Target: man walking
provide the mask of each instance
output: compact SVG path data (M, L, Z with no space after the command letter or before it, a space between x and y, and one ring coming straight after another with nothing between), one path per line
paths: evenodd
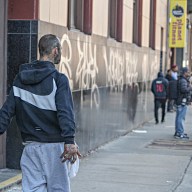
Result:
M158 114L158 110L161 106L162 110L162 115L161 122L164 122L165 120L165 113L166 103L168 87L168 82L166 78L165 79L162 72L159 72L157 78L153 80L151 88L151 90L154 95L154 105L155 105L154 109L154 113L156 124L160 123L159 122Z
M67 167L66 163L62 163L68 159L71 163L74 163L80 154L74 140L75 134L75 126L72 95L70 89L67 77L56 70L54 64L58 64L60 62L61 54L61 47L60 40L55 35L49 34L42 37L39 42L39 48L40 60L27 64L20 65L20 70L13 83L13 86L3 106L0 111L0 134L4 133L9 125L12 117L16 115L16 120L21 133L22 139L25 146L21 159L22 181L22 188L23 192L45 192L49 191L70 192L70 184Z
M183 67L181 71L181 75L178 81L177 92L177 98L176 103L177 107L175 123L175 138L185 139L189 139L189 137L184 132L184 127L183 122L184 122L187 110L187 105L189 105L191 100L191 95L190 93L192 89L189 82L188 78L190 75L189 71L187 67Z

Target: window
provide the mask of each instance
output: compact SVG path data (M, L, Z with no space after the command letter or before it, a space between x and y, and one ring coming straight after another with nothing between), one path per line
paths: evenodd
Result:
M134 0L133 3L133 43L137 44L138 46L142 46L142 12L143 4L143 0Z
M69 0L68 3L68 27L70 30L73 29L80 30L80 31L85 33L91 35L92 31L92 0Z
M150 47L155 50L155 46L156 30L156 0L150 0L150 22L149 37L149 47Z
M123 0L110 0L109 3L109 35L110 37L115 39L120 42L122 42L122 30L123 24L122 26L123 14Z

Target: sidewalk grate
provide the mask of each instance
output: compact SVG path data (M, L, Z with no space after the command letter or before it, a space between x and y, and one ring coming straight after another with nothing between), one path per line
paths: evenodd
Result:
M158 139L160 140L155 140L146 147L149 148L169 148L177 150L183 149L181 150L192 150L192 140L188 140L174 139L170 140Z

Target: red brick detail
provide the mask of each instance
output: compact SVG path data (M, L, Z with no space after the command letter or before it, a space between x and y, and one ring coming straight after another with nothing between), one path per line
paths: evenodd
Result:
M138 19L138 46L142 46L142 22L143 8L143 0L139 0L139 4Z
M84 0L84 17L83 28L83 32L86 34L91 35L92 31L92 4L93 6L92 0Z
M12 19L29 20L34 20L38 19L39 13L39 0L9 0L8 3L8 19Z
M122 42L123 25L123 0L118 0L117 3L117 19L116 34L116 40L120 42Z

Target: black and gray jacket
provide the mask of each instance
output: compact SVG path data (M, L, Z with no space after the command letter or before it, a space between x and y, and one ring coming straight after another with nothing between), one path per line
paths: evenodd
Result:
M29 64L24 64L20 66L20 70L13 83L13 86L3 106L0 111L0 133L2 134L7 128L10 123L12 117L16 114L16 119L18 126L20 129L22 138L24 142L32 141L43 142L57 142L74 143L75 129L75 125L73 109L73 102L68 80L66 76L58 72L55 68L54 64L50 62L46 61L36 61Z
M180 76L178 80L177 87L177 97L176 104L179 105L184 105L189 104L189 103L191 100L191 92L192 88L190 87L190 83L188 79L183 76Z

